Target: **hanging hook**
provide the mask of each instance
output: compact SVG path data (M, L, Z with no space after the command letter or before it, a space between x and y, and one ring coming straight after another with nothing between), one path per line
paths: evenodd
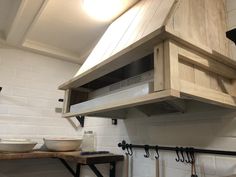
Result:
M144 145L144 149L146 154L144 156L145 158L149 158L150 156L149 149L149 145Z
M127 153L126 154L130 156L134 155L133 154L132 148L132 144L126 144Z
M155 159L159 159L160 155L159 154L159 148L160 147L156 146L155 147L156 154Z
M177 163L178 162L180 161L179 153L179 149L180 148L176 147L176 152L177 158L175 159Z
M190 148L190 152L191 162L192 164L195 163L195 159L194 150L193 148Z
M186 161L185 160L184 153L184 148L182 146L180 149L180 154L181 152L182 159L179 160L182 162Z
M132 144L129 145L130 152L130 156L132 156L133 155Z
M125 149L128 151L124 154L129 155L130 154L129 149L129 145L127 143L125 146Z
M186 148L186 149L185 153L186 151L187 160L184 161L187 163L191 163L190 156L190 152L189 148Z

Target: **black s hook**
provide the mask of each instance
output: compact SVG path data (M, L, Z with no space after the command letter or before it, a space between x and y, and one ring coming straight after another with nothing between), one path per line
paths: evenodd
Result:
M180 148L176 147L176 152L177 158L175 159L177 163L178 162L180 161L179 153L179 149Z
M144 156L145 158L149 158L150 156L149 149L149 145L144 145L144 149L146 154Z
M182 146L180 149L180 154L181 152L182 159L179 160L182 162L186 161L185 160L184 154L184 150Z
M160 147L156 146L155 147L156 154L155 159L159 159L160 155L159 154L159 148Z
M187 160L184 161L187 163L191 163L190 156L190 152L189 148L186 148L186 152Z
M134 155L133 154L132 148L132 144L126 144L127 153L126 154L130 156Z
M191 164L195 163L195 159L194 150L192 147L190 150L191 163L193 163Z

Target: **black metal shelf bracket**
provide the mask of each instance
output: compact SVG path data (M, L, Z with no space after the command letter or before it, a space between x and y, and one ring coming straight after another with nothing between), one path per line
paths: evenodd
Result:
M67 162L63 159L59 158L59 159L66 168L72 175L74 177L80 177L80 174L81 164L77 164L76 166L76 170L74 171ZM97 177L104 177L101 173L96 167L95 164L90 164L88 165L89 167L94 173ZM116 167L116 162L111 162L110 165L109 177L115 177Z
M82 128L83 126L84 128L85 117L83 116L76 116L76 118L79 122Z
M96 167L94 164L89 165L90 168L94 173L97 177L103 177L103 176L100 172Z
M74 171L67 162L63 159L59 158L59 159L61 162L71 174L75 177L79 177L77 176L76 176L76 172L74 172ZM77 171L77 170L76 169L76 171Z
M76 118L79 122L82 128L83 126L84 128L85 117L83 116L76 116ZM57 100L60 102L64 102L64 99L61 98ZM0 89L0 91L1 91L1 90Z

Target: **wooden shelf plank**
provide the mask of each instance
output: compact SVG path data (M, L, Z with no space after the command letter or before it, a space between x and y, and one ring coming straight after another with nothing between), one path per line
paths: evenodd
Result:
M54 152L38 151L32 151L32 152L16 153L10 153L4 152L0 153L0 160L7 160L24 159L30 159L47 158L51 158L55 157L55 153Z
M86 165L91 164L109 163L112 162L122 161L124 160L124 156L122 155L116 155L111 153L107 154L87 155L80 155L80 151L66 152L59 152L41 151L31 151L33 152L19 153L0 153L0 160L7 160L26 159L33 159L52 158L58 158L63 159L67 161L72 161L77 163Z

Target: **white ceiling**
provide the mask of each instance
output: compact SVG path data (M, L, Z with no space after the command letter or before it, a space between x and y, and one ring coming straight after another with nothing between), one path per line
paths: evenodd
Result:
M47 55L82 64L84 60L106 29L111 21L99 21L87 15L83 8L82 4L83 0L32 0L0 0L0 38L2 42L36 52ZM126 0L125 8L119 13L123 13L128 8L139 0Z
M6 36L6 33L9 29L13 19L16 14L16 12L20 4L21 0L0 0L0 33L4 36Z

